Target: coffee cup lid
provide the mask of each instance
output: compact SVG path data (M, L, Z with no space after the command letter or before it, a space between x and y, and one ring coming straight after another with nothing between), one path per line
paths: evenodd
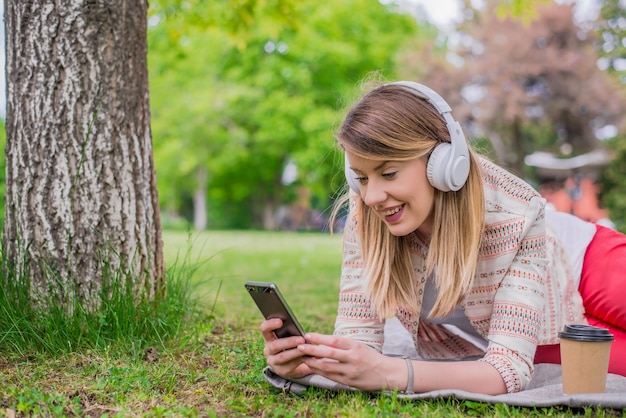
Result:
M586 341L598 342L607 341L614 341L614 336L608 331L610 330L604 328L581 324L570 324L564 326L564 330L559 333L559 337L567 340Z

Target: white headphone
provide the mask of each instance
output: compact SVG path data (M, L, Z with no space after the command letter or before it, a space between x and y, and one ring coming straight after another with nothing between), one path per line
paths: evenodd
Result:
M387 84L401 86L422 99L427 99L444 118L452 141L438 144L433 150L429 158L427 166L427 177L431 185L437 189L445 192L459 190L465 183L469 174L469 152L466 140L460 125L451 115L451 107L438 93L426 86L415 82L405 81L400 81ZM351 189L360 194L360 184L355 173L350 169L348 160L346 155L345 162L345 171L347 182Z

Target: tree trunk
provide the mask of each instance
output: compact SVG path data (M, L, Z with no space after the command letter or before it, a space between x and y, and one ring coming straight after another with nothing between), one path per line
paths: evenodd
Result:
M194 227L198 232L206 229L208 220L207 219L207 193L206 191L208 187L207 181L207 169L200 167L197 172L197 185L193 200L194 212Z
M147 41L146 36L147 2L143 0L64 0L53 2L45 0L5 0L7 97L7 166L6 215L3 242L5 258L28 275L34 294L46 293L52 279L89 301L96 301L106 269L129 274L137 291L152 296L161 288L164 275L160 219L151 141L147 65Z

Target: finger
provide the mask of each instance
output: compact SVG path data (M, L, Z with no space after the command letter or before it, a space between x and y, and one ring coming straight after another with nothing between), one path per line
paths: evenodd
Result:
M348 362L350 359L350 352L346 350L324 345L316 344L301 344L296 348L304 354L311 357L319 359L325 359L332 360L336 362Z
M278 374L283 376L300 377L311 373L310 368L304 363L305 355L297 349L291 349L282 351L275 355L267 356L267 352L263 352L266 356L268 365Z
M305 343L304 338L299 336L295 336L291 337L278 338L271 341L267 341L264 351L264 355L276 355L284 351L289 350L300 351L295 349L300 345Z
M284 377L295 378L299 378L313 373L311 369L304 363L300 361L299 363L289 364L285 366L281 365L270 365L275 372L279 375Z
M260 324L260 329L266 342L274 340L278 338L275 335L274 331L282 327L283 323L280 319L276 318L272 318L264 321Z
M302 357L303 353L295 348L285 349L281 349L280 347L276 347L276 343L269 343L263 348L263 353L266 358L273 363L279 363L283 364L291 361L298 357Z
M345 367L343 363L332 359L326 358L322 358L306 357L303 362L311 371L313 373L319 374L327 377L331 379L336 380L340 376L344 375L343 371Z
M273 331L282 327L283 323L282 319L276 318L272 318L266 320L261 323L259 328L262 332Z
M305 338L309 343L317 345L322 345L336 348L342 350L348 350L355 347L355 344L359 343L348 338L332 335L328 335L316 333L306 333Z

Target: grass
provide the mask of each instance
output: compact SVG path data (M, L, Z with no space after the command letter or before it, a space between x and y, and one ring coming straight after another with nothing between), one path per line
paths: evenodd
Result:
M217 416L279 416L283 417L336 416L348 417L433 415L438 416L626 416L626 412L591 408L576 410L565 408L518 408L445 399L411 403L386 395L379 396L362 393L333 393L312 389L301 397L283 393L270 387L260 375L266 361L262 355L263 343L257 328L261 318L242 286L246 280L269 280L277 282L305 328L325 332L332 331L336 308L341 252L340 238L321 234L299 234L272 232L208 232L189 236L183 233L165 232L164 239L167 264L180 266L172 272L198 300L198 315L190 317L184 327L163 341L137 338L116 343L88 345L76 350L60 350L56 353L32 349L26 350L4 349L0 354L0 416L212 417Z
M244 290L244 283L249 280L277 282L304 327L318 329L321 325L325 332L331 332L336 312L341 258L341 237L322 234L305 233L301 234L254 231L232 231L203 233L190 237L180 234L168 233L165 238L166 259L175 259L178 251L191 250L186 256L191 263L203 263L193 278L203 299L211 305L219 295L215 307L215 316L228 319L230 324L249 326L251 322L259 322L260 314ZM317 307L313 311L310 306Z

